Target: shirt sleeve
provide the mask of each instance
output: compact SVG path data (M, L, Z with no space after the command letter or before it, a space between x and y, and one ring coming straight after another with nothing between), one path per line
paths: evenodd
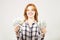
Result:
M38 22L39 28L39 30L43 29L41 28L46 28L46 22L44 21L40 21ZM40 33L39 38L43 38L43 36L41 32L41 30Z

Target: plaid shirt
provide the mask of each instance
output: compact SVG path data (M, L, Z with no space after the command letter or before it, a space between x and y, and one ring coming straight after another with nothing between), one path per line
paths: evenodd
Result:
M37 21L33 22L31 28L28 23L29 22L24 22L22 26L20 28L20 40L40 40L40 32L39 27L37 22L35 22Z

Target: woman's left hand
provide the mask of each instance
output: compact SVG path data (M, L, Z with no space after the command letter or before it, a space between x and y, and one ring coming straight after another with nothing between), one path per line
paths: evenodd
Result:
M46 28L42 28L41 31L44 35L46 32Z

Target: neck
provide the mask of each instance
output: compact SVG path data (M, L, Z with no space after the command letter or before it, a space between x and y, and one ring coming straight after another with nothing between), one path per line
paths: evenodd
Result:
M34 17L30 18L28 18L28 21L34 21Z
M31 28L33 22L35 21L34 18L28 18L28 20L27 20Z

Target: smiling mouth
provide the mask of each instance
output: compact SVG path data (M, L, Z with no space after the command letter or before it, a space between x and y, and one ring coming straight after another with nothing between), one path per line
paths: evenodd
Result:
M34 14L33 13L29 13L30 16Z

